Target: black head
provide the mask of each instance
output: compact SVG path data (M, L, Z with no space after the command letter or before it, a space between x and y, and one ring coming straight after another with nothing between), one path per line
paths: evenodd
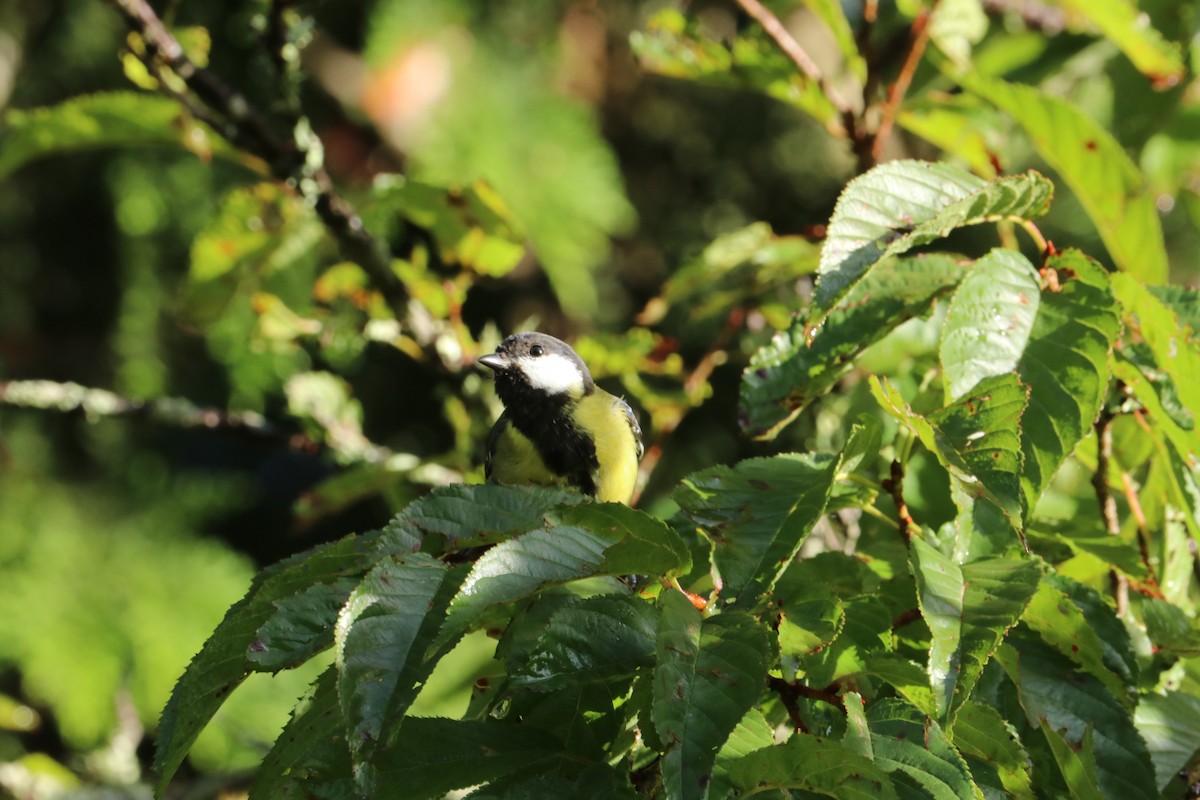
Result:
M569 345L555 337L535 332L524 332L510 336L501 342L494 354L487 355L477 359L479 363L495 371L498 394L509 409L524 396L534 393L556 398L579 398L594 391L594 382L585 364Z

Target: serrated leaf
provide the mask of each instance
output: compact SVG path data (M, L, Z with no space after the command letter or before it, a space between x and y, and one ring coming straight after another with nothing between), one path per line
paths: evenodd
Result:
M356 797L350 778L351 762L341 718L336 685L336 671L332 666L322 674L293 710L291 718L260 765L249 791L250 800L275 800L279 798L301 798L306 796L303 787L308 781L322 779L329 781L343 775L338 796Z
M1048 258L1047 267L1057 271L1059 290L1044 288L1033 329L1017 370L1023 382L1030 388L1029 403L1021 419L1023 467L1021 478L1026 514L1032 513L1036 502L1063 461L1089 432L1107 392L1109 352L1121 326L1106 274L1098 264L1078 251L1069 250Z
M1082 612L1065 593L1046 583L1041 583L1021 619L1034 630L1038 632L1045 641L1084 670L1099 680L1112 695L1130 708L1133 702L1129 692L1129 686L1104 663L1103 645Z
M605 550L605 560L600 570L606 574L631 574L665 576L683 574L692 568L690 551L681 537L662 521L620 503L586 503L560 509L551 513L548 518L554 524L583 528L602 535L614 543Z
M818 272L815 300L816 307L828 310L879 261L945 237L956 228L1003 219L1027 219L1045 214L1054 190L1048 179L1033 171L988 182L948 164L903 160L881 164L850 182L842 193L831 218Z
M206 126L192 118L177 101L164 97L133 92L105 92L76 97L53 106L33 109L9 109L3 115L0 130L0 180L31 161L47 156L110 147L170 146L192 151L206 158L213 155L238 158L237 152Z
M689 475L671 497L713 543L713 563L722 599L748 609L775 584L825 510L839 461L828 454L782 454L774 457L744 460L732 468L720 466Z
M730 773L744 757L751 753L775 744L774 728L757 708L751 708L738 724L718 752L715 759L712 782L709 788L709 797L722 797L731 795L735 788L731 781Z
M466 796L465 800L546 800L550 798L570 798L574 800L638 800L639 795L628 784L628 778L606 764L595 764L573 779L558 774L541 771L529 771L494 781Z
M979 768L995 771L1002 791L1015 798L1034 798L1031 780L1030 759L1011 724L992 706L968 700L959 710L952 729L953 743L967 760L976 781L981 783Z
M949 742L940 727L913 706L898 700L885 699L874 702L868 710L868 723L871 729L875 764L890 774L899 797L928 797L934 800L958 800L982 797L962 757Z
M884 410L912 431L971 497L985 497L994 504L1019 528L1022 511L1019 478L1022 466L1019 424L1026 409L1027 391L1015 373L1008 373L984 379L961 399L927 417L916 414L890 383L882 383L875 376L871 376L871 391Z
M848 692L842 695L846 713L846 730L842 741L848 748L872 761L874 760L874 755L870 729L866 714L862 696L856 692Z
M1092 728L1087 728L1078 743L1068 743L1063 733L1053 729L1048 722L1044 722L1041 727L1073 800L1105 800L1106 796L1099 785L1093 744L1094 740Z
M973 75L957 77L964 87L987 100L1015 119L1025 130L1039 154L1056 170L1078 198L1100 235L1113 260L1120 269L1150 283L1166 282L1168 266L1161 225L1155 204L1138 169L1112 135L1065 100L1050 96L1033 87L1006 83Z
M159 722L154 768L159 777L155 792L160 798L199 733L230 694L257 666L247 658L248 650L259 630L276 612L276 603L321 583L330 583L365 573L369 567L378 541L377 535L350 536L292 557L259 573L245 597L232 607L176 684Z
M995 249L976 262L963 279L951 298L942 330L939 352L948 401L958 399L984 379L1015 370L1028 342L1040 302L1040 284L1036 269L1018 251Z
M375 797L401 797L411 800L440 797L448 791L474 786L553 759L562 752L562 744L545 731L531 726L479 721L413 717L405 720L392 741L378 751L374 759L377 772Z
M804 734L796 734L782 744L764 748L746 755L732 766L730 773L734 787L748 794L772 789L804 791L845 800L868 800L897 797L888 775L868 758L839 742Z
M1093 732L1098 781L1105 796L1139 800L1157 799L1153 769L1145 743L1135 728L1129 712L1092 676L1074 670L1072 663L1031 634L1018 630L998 652L997 659L1017 687L1019 700L1032 727L1044 725L1062 733L1069 747L1080 747L1089 728Z
M937 299L953 288L965 273L956 257L935 254L922 257L888 260L878 265L827 315L815 330L809 330L808 317L798 317L787 331L778 332L769 343L754 354L741 379L739 421L743 429L758 438L772 438L813 401L825 393L853 368L856 357L905 321L926 314Z
M900 696L931 718L937 714L936 706L926 669L914 662L897 655L884 653L873 655L866 664L863 672L868 675L879 678L896 689Z
M893 649L893 637L891 628L892 616L887 606L879 599L865 595L845 602L845 621L838 635L831 644L801 659L800 666L805 673L805 683L818 687L824 687L849 675L864 671L872 658Z
M1038 585L1040 573L1034 562L998 558L981 560L960 566L918 537L913 537L910 546L912 569L916 578L918 604L932 635L928 671L940 719L949 721L970 695L987 662L1005 634L1018 620Z
M450 600L466 573L465 566L453 569L423 553L386 556L368 573L346 601L337 622L336 648L337 686L350 749L354 757L356 779L367 794L371 785L370 769L362 769L379 741L387 741L389 729L397 726L436 662L436 658L427 658L426 649L440 629Z
M313 585L293 595L282 598L274 603L275 612L258 630L247 651L247 660L255 665L256 671L276 672L298 666L333 645L334 625L342 606L358 582L357 577Z
M774 659L771 637L755 618L739 612L728 612L705 619L684 594L668 589L660 599L661 613L657 635L657 661L654 672L652 716L655 727L667 748L661 767L665 796L674 800L706 797L717 751L761 694L766 682L768 669Z
M841 599L824 587L814 586L801 597L790 598L784 602L778 625L780 650L783 655L793 657L806 656L822 648L835 640L840 633L845 622L845 609Z
M1137 546L1121 537L1111 535L1104 528L1099 518L1091 520L1074 519L1068 520L1057 520L1037 519L1031 524L1036 525L1029 538L1064 543L1074 554L1086 553L1112 565L1126 574L1139 580L1145 580L1147 573ZM1034 550L1040 553L1040 549L1035 546Z
M479 485L455 484L436 488L407 506L384 530L384 541L389 548L399 551L418 549L429 535L440 537L440 548L447 551L499 541L509 535L543 526L547 512L559 506L583 502L586 498L580 493L561 489L529 486Z
M1156 86L1165 88L1173 85L1183 78L1186 68L1178 44L1165 39L1161 33L1151 25L1145 13L1128 0L1053 0L1053 4L1062 7L1073 16L1085 19L1097 27L1106 38L1116 44L1140 72L1146 75Z
M1185 326L1190 329L1189 338L1194 339L1200 331L1200 289L1177 285L1150 286L1146 287L1149 291L1160 303L1174 314L1181 326Z
M1153 694L1143 696L1138 703L1135 715L1135 725L1146 743L1152 758L1157 778L1157 785L1161 790L1168 784L1178 771L1190 763L1200 749L1200 698L1180 691L1169 691L1165 695Z
M618 677L632 675L637 668L649 666L654 662L656 617L652 605L633 596L604 595L574 601L553 612L533 647L515 669L510 668L509 676L514 685L535 687L540 690L558 690L569 684L610 680Z
M1127 627L1106 596L1094 588L1055 572L1049 572L1043 576L1043 582L1064 593L1083 614L1087 624L1099 637L1104 665L1119 677L1125 686L1137 686L1139 671L1138 663Z

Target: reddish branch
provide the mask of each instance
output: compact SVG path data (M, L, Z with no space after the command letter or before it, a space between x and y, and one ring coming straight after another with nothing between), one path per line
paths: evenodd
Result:
M928 10L924 10L914 20L911 27L911 35L912 43L896 80L889 89L887 100L883 107L881 119L872 144L871 153L873 162L877 162L881 159L901 104L910 86L917 67L924 53L929 37L929 22L931 14Z
M897 460L893 460L890 469L890 477L882 482L882 488L890 494L896 506L899 522L899 530L906 542L910 540L917 525L910 514L903 496L903 486L904 474L902 464Z

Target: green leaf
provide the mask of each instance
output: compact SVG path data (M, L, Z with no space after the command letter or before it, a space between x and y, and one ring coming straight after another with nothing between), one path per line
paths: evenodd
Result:
M1105 270L1080 252L1069 250L1051 257L1046 265L1058 273L1059 291L1047 286L1043 291L1034 328L1017 369L1023 382L1030 387L1029 403L1021 419L1023 463L1021 480L1027 514L1032 512L1038 499L1063 461L1089 432L1107 392L1109 352L1121 326Z
M1181 326L1187 326L1190 330L1188 338L1195 340L1196 334L1200 332L1200 289L1177 285L1147 286L1146 287L1154 297L1175 315Z
M718 752L714 763L713 778L709 788L709 797L722 797L731 796L735 790L730 773L748 754L775 744L774 726L769 723L758 708L751 708L738 724Z
M358 582L356 577L311 586L293 595L282 598L274 603L275 612L258 630L247 651L247 660L254 665L255 671L275 672L296 667L334 644L334 628L340 610Z
M873 761L874 755L870 729L861 695L856 692L848 692L843 695L846 714L846 729L843 738L843 743L855 752Z
M660 599L661 614L657 636L657 661L654 674L652 716L656 730L668 748L661 766L665 796L674 800L706 797L717 751L759 697L765 685L769 667L774 659L770 634L751 616L737 612L728 612L705 619L684 594L667 589Z
M1097 27L1106 38L1116 44L1140 72L1146 75L1159 89L1173 86L1185 76L1186 68L1178 44L1169 41L1149 23L1144 12L1134 3L1127 0L1054 0L1054 4L1061 7L1075 17L1084 19Z
M865 665L863 672L868 675L876 677L895 688L900 696L930 717L936 716L937 710L926 669L914 662L894 654L883 653L872 655Z
M838 635L831 644L801 659L800 666L804 672L806 683L819 688L827 686L849 675L865 671L872 658L893 649L892 615L887 605L876 597L864 596L844 602L845 621Z
M560 506L584 502L586 498L577 492L554 488L523 486L453 484L436 488L407 506L384 530L384 538L387 548L398 551L419 549L428 537L438 537L438 549L453 550L499 541L513 534L544 526L547 512Z
M1081 669L1098 679L1112 695L1127 706L1132 707L1132 699L1127 684L1105 664L1103 645L1083 613L1064 592L1046 583L1041 583L1021 619L1040 635L1045 641L1076 664Z
M966 759L977 782L982 783L981 772L990 771L995 773L1000 784L999 789L1011 797L1033 799L1030 760L1012 725L992 706L969 700L959 710L954 723L952 733L953 742Z
M771 789L804 791L845 800L869 800L898 797L888 775L867 757L856 752L839 742L804 734L796 734L782 744L763 748L749 754L734 763L730 771L732 783L741 792L756 793Z
M801 657L813 653L834 641L842 630L845 622L845 611L843 601L829 590L821 586L811 586L803 597L789 598L784 602L778 625L779 641L781 652L784 656Z
M447 792L484 783L535 765L549 762L562 752L562 744L547 732L532 726L476 721L413 717L405 720L393 740L377 752L375 760L377 770L376 797L401 797L411 800L440 797Z
M169 98L134 92L107 92L76 97L53 106L33 109L9 109L3 115L0 130L0 181L29 162L43 157L109 147L143 148L153 146L175 147L191 151L205 158L214 155L237 158L237 152L205 125L192 118L179 103Z
M943 238L958 228L990 221L1010 219L1022 220L1042 215L1048 209L1054 186L1045 178L1034 171L986 182L949 164L902 160L881 164L850 182L842 193L831 218L819 268L815 299L816 307L828 310L882 259Z
M549 798L570 798L574 800L638 800L639 795L628 785L628 777L607 765L595 764L577 777L569 778L562 775L535 770L521 773L494 781L466 796L465 800L545 800Z
M633 596L601 595L571 602L553 613L531 650L521 659L522 663L510 666L509 677L514 685L535 687L539 690L558 690L570 684L608 680L633 674L637 668L650 666L654 662L656 617L652 605Z
M940 727L912 705L893 699L881 699L871 704L868 716L876 765L889 773L894 783L899 797L929 797L935 800L961 800L965 798L981 798L981 793L972 781L970 773L962 757L949 742Z
M1013 372L982 379L969 394L949 406L926 417L916 414L893 387L871 376L871 391L883 409L912 431L971 497L985 497L997 506L1018 528L1022 514L1019 478L1022 462L1021 458L1019 424L1026 407L1027 391Z
M689 475L672 497L713 543L713 562L719 592L724 600L748 609L775 584L825 510L839 461L828 454L782 454L774 457L744 460L732 468L720 466Z
M438 659L427 657L426 650L440 629L449 603L466 573L465 566L454 570L424 553L385 556L366 576L346 601L338 619L336 643L337 686L348 734L347 739L356 764L355 775L366 794L371 786L370 770L360 770L380 741L387 741L389 729L397 726Z
M861 83L865 83L867 76L867 66L865 60L859 52L854 30L847 18L845 10L840 0L804 0L804 4L820 19L831 32L845 62L846 69Z
M911 562L917 585L919 607L932 635L928 671L939 717L945 721L951 720L970 695L987 662L1005 634L1018 620L1038 585L1040 573L1035 562L998 558L980 560L961 567L918 537L911 540Z
M1155 768L1157 786L1161 789L1166 786L1179 770L1188 765L1200 749L1200 698L1180 691L1169 691L1165 695L1153 694L1143 696L1138 703L1135 715L1135 725L1146 743Z
M1018 251L995 249L977 261L961 282L951 298L943 326L939 353L948 400L956 400L974 388L981 380L1015 370L1029 340L1040 302L1040 284L1037 270Z
M1066 594L1072 604L1082 612L1087 624L1099 637L1104 665L1121 679L1124 685L1130 687L1137 685L1139 673L1138 661L1126 625L1116 613L1109 598L1096 589L1055 572L1048 572L1042 578L1043 582Z
M439 644L466 631L485 610L535 594L544 587L596 575L621 575L633 573L665 575L685 570L690 563L690 553L678 535L662 522L622 504L589 504L558 510L558 520L573 523L532 531L494 546L479 558L450 606L447 622L438 640Z
M1086 733L1092 730L1099 784L1105 795L1133 800L1148 800L1158 797L1149 753L1126 708L1093 676L1073 670L1072 663L1031 634L1024 634L1018 629L998 652L997 659L1017 687L1019 700L1032 727L1046 725L1054 731L1060 731L1069 747L1081 747Z
M1052 728L1048 722L1043 722L1042 729L1072 798L1079 800L1105 800L1106 796L1099 784L1095 758L1093 728L1086 729L1078 744L1068 743L1064 734Z
M1097 517L1089 523L1078 518L1057 520L1050 520L1038 518L1032 523L1035 527L1029 532L1031 541L1062 542L1075 554L1089 554L1119 569L1126 574L1139 580L1145 580L1147 572L1137 546L1121 537L1110 535ZM1045 555L1036 544L1033 549L1041 555Z
M260 765L249 791L250 800L273 800L277 798L300 798L306 796L303 787L311 780L334 781L339 775L345 780L338 782L339 790L333 797L356 797L350 778L351 770L350 754L345 738L345 728L342 724L336 684L336 670L332 666L322 674L293 710L291 718Z
M965 88L987 100L1015 119L1026 131L1038 153L1056 170L1078 198L1098 231L1113 260L1120 269L1150 283L1166 282L1168 266L1161 225L1155 204L1138 169L1112 135L1065 100L1047 95L1030 86L1010 84L973 75L962 75L957 78Z
M970 67L972 47L981 41L988 29L988 20L979 0L941 0L933 9L928 30L929 36L933 43L955 63L961 67Z
M367 572L379 538L375 535L350 536L292 557L259 573L246 596L232 607L177 683L161 717L156 738L155 772L159 775L155 793L161 797L171 778L200 732L232 692L258 666L247 657L259 631L277 612L277 603L323 583L333 583Z
M798 317L789 329L776 334L772 341L755 353L743 375L740 393L739 422L743 429L758 438L772 438L812 402L826 392L851 370L858 355L905 321L926 314L937 299L953 288L965 273L957 259L947 255L930 255L922 257L886 260L873 269L815 329L810 329L808 318Z

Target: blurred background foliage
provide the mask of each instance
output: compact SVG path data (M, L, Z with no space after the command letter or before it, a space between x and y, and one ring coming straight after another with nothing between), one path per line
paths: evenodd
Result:
M853 415L874 408L865 383L854 379L770 443L754 443L737 431L738 382L749 357L807 301L825 224L842 187L873 158L850 144L838 112L734 3L540 2L243 0L155 5L191 60L240 93L280 146L266 157L224 124L171 98L187 92L179 72L146 67L147 44L102 0L7 0L0 11L0 493L0 790L29 797L54 787L103 784L140 797L145 727L153 725L174 680L258 567L348 531L375 528L431 485L481 478L481 444L498 407L471 362L509 332L535 327L571 339L602 383L629 398L641 416L649 444L641 506L666 514L669 491L688 471L764 452L840 447ZM1070 3L945 0L932 35L944 63L971 62L979 73L1034 85L1073 104L1113 136L1144 176L1163 232L1173 282L1195 281L1200 240L1200 116L1196 3L1149 0L1140 9L1176 50L1096 27ZM919 62L881 157L952 158L981 174L1060 169L1006 114L956 89L935 58ZM921 0L875 3L769 2L844 96L876 99L898 77ZM192 760L196 796L217 792L204 776L253 766L315 669L250 684L199 741ZM876 346L860 364L914 394L937 361L936 327L916 320ZM329 185L354 206L409 295L398 305L331 232L323 205ZM1065 181L1042 232L1100 257L1107 244ZM954 514L940 467L917 454L908 484L914 511L934 527ZM422 702L445 714L488 657L486 642L464 641L460 674L439 675ZM1050 502L1067 517L1087 479L1066 469ZM991 227L955 234L954 248L979 253L995 243ZM1154 72L1163 51L1180 59Z

